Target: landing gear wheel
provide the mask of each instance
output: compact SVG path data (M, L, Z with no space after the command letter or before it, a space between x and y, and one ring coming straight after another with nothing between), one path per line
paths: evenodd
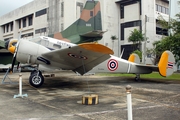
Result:
M140 82L141 81L140 78L140 74L136 74L135 81Z
M39 70L39 73L37 72L32 71L35 73L31 73L30 78L29 76L29 81L30 85L37 88L41 86L42 86L42 85L44 82L44 77L43 77L41 72Z

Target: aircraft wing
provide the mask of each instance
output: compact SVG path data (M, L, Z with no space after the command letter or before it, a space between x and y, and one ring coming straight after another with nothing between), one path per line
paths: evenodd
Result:
M76 46L70 47L65 49L52 51L47 53L42 54L42 57L50 61L50 65L54 64L55 62L58 67L58 64L60 68L68 70L72 70L81 74L82 75L89 71L90 70L97 65L111 57L109 55L115 53L110 49L107 47L100 44L94 43L83 43L85 44L80 44Z

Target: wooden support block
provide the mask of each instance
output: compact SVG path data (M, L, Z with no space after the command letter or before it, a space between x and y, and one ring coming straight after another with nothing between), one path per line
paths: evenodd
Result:
M82 104L87 105L94 105L99 103L98 97L99 96L95 94L92 94L88 95L83 95L82 100Z

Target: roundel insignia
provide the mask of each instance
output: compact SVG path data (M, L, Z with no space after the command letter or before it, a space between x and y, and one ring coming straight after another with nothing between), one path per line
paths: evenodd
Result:
M108 62L107 66L110 71L115 71L118 67L118 62L114 59L110 59Z

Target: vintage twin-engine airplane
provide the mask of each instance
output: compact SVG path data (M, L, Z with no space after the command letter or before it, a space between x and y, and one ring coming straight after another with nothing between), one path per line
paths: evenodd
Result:
M174 71L173 67L174 67L175 60L173 54L169 51L165 51L162 55L159 62L158 66L151 66L139 64L140 60L138 56L135 54L130 55L129 60L125 60L112 55L113 51L107 47L103 45L96 43L86 43L78 44L71 43L48 37L40 36L40 37L30 41L26 40L18 40L20 41L15 40L11 40L7 48L10 52L14 54L13 60L12 67L13 68L15 60L21 63L32 65L37 65L36 70L32 71L29 80L30 84L35 87L39 87L44 83L44 78L39 68L38 68L40 64L45 68L52 69L71 70L82 75L90 71L91 70L96 73L99 72L110 72L127 73L136 74L136 80L140 79L139 78L139 74L147 74L153 71L159 71L160 74L165 77L171 75ZM14 46L12 45L14 42L18 43Z
M48 36L50 37L41 36L37 38L30 40L17 40L13 39L9 41L7 41L5 46L10 52L14 54L11 69L13 69L16 60L21 63L32 65L37 65L36 69L31 72L29 79L30 84L35 87L39 87L44 83L44 78L39 67L41 64L44 68L48 68L52 70L56 69L67 70L71 70L82 75L86 73L91 70L94 72L116 72L121 73L144 74L150 73L153 71L159 71L161 75L165 77L171 75L174 71L173 67L175 62L174 56L170 51L166 51L163 53L158 66L151 66L143 65L139 64L139 57L135 54L131 55L128 61L117 57L112 55L113 51L107 47L103 45L95 43L86 43L96 41L101 39L104 32L102 31L101 20L100 3L97 1L87 1L85 7L82 12L81 17L69 27L63 31L54 34ZM138 75L135 79L139 79Z

